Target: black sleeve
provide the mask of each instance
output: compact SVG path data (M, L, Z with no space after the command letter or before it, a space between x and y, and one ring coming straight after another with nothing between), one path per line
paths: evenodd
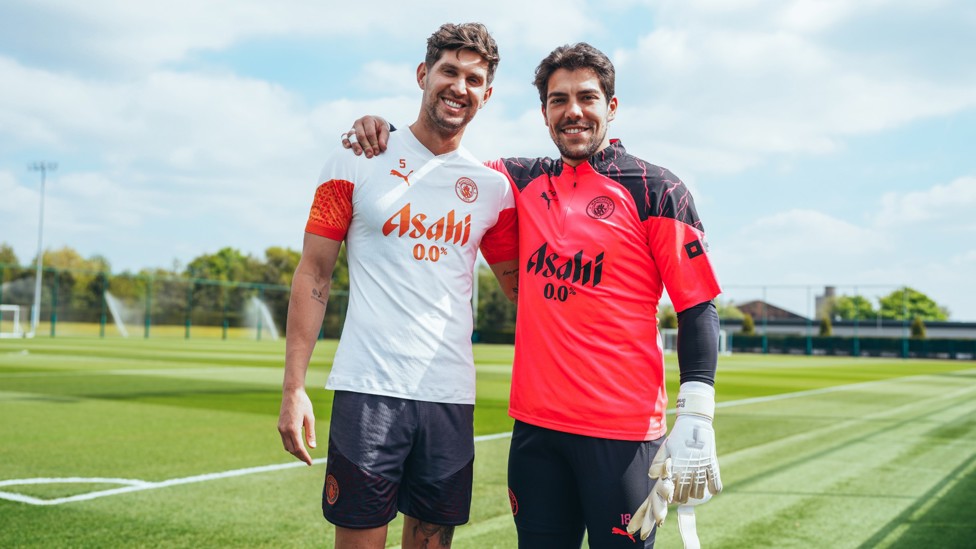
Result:
M717 366L719 331L719 320L716 308L712 300L696 305L678 313L677 351L680 375L680 382L697 381L714 385Z

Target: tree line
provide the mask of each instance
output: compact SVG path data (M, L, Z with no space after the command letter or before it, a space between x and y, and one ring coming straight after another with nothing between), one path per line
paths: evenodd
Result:
M86 258L70 247L44 251L45 285L45 307L52 307L52 295L56 294L59 308L73 313L77 320L92 322L100 312L106 291L123 300L138 303L150 298L147 308L156 324L181 324L191 309L194 324L218 325L222 322L240 326L244 320L241 312L251 297L260 296L282 329L286 319L290 285L301 255L300 251L282 247L268 247L260 258L229 247L198 256L184 266L175 263L171 269L157 268L113 274L108 260L98 255ZM909 287L901 287L877 299L877 304L860 295L833 297L819 314L828 321L866 319L937 321L948 320L949 312L923 293ZM476 329L483 332L513 333L517 309L498 288L490 269L482 265L478 272L478 308ZM31 303L36 260L22 267L11 246L0 242L0 283L4 283L0 302ZM332 290L323 330L324 335L338 336L345 314L350 283L344 245L333 274ZM748 321L732 301L718 299L716 303L720 318ZM677 317L673 308L665 303L658 314L662 328L677 328Z

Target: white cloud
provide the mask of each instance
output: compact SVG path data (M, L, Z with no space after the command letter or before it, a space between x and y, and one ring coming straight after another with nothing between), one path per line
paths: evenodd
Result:
M356 78L355 83L359 89L372 94L397 95L406 95L413 94L419 96L420 92L416 79L416 65L396 64L376 60L365 63Z
M944 185L938 185L919 191L885 193L881 199L881 208L875 219L875 223L881 227L898 228L911 228L925 225L936 220L942 226L971 231L976 238L976 177L962 177Z
M976 294L958 292L959 288L969 286L976 270L976 248L971 244L976 236L976 224L971 212L976 211L976 178L966 177L920 191L889 193L879 199L879 213L868 217L865 224L852 223L815 210L799 209L773 213L748 223L734 235L710 235L713 259L723 280L750 281L765 284L776 281L772 289L778 293L767 297L771 302L790 306L802 314L805 309L805 290L801 286L844 285L849 294L855 284L869 295L885 295L899 285L908 285L919 289L941 304L950 305L957 319L976 320ZM732 288L727 297L742 301L744 294L756 299L756 289ZM792 288L776 288L776 285L796 285Z
M616 52L619 97L637 111L653 112L656 106L667 106L672 112L666 117L618 122L618 126L644 126L673 142L688 143L703 150L718 149L743 159L711 164L709 154L701 154L703 170L718 173L753 165L757 156L833 153L848 136L869 134L903 126L914 121L956 113L976 106L976 74L971 70L950 75L930 74L930 62L918 62L914 45L893 34L857 38L845 49L835 47L837 36L818 32L858 18L875 18L888 2L875 1L851 7L850 3L800 1L787 3L763 2L730 15L712 2L667 3L659 9L656 29L639 39L634 49Z
M830 156L859 138L976 108L976 73L959 39L941 39L930 31L944 21L959 36L973 10L965 4L942 0L938 10L921 0L869 0L853 3L836 0L722 0L500 1L472 12L470 6L423 1L327 5L317 0L192 2L181 0L164 4L14 0L0 5L0 20L26 22L5 27L0 43L0 145L11 162L0 175L0 242L11 242L23 260L36 247L36 175L21 171L21 156L50 158L63 164L49 188L46 243L72 246L85 255L107 252L116 269L160 265L175 256L185 259L228 245L259 255L268 245L298 246L312 188L322 159L356 116L381 113L402 127L416 119L420 94L413 81L414 64L393 55L406 44L422 53L422 40L443 21L484 20L500 44L502 61L491 102L474 120L464 145L481 157L550 155L554 152L529 81L536 62L556 45L584 40L611 44L622 110L610 130L633 152L673 171L693 188L700 209L725 213L720 176L752 170L783 177L782 194L789 198L792 184L771 166ZM932 293L959 286L975 269L971 243L976 203L972 166L961 165L938 186L927 182L882 196L850 192L871 214L856 218L798 203L781 212L759 203L742 210L741 231L709 234L723 280L821 284L827 281L909 283ZM297 41L325 46L337 64L357 59L352 78L311 105L302 93L277 83L234 74L220 57L239 53L234 46ZM916 14L930 25L910 40L901 30L911 27ZM634 16L623 32L614 17L600 17L617 9ZM960 240L949 252L941 243L951 237ZM365 91L369 100L342 97Z
M106 74L144 74L168 63L178 62L199 51L217 51L245 41L279 37L348 38L345 48L375 48L379 53L400 38L417 39L418 34L425 37L444 21L459 22L477 20L485 23L502 46L502 53L525 47L534 52L548 51L556 44L567 42L585 32L601 32L601 22L587 15L592 8L585 0L546 0L528 3L521 0L498 0L473 12L469 5L449 5L433 0L402 2L390 0L336 4L310 0L283 0L271 3L260 0L217 0L206 2L178 0L158 4L96 0L81 3L64 0L13 0L0 7L0 19L34 21L33 28L49 28L56 32L45 34L14 28L0 42L0 49L17 50L23 58L43 60L52 66ZM539 32L539 22L545 22L547 32ZM55 34L59 37L55 47L49 37Z

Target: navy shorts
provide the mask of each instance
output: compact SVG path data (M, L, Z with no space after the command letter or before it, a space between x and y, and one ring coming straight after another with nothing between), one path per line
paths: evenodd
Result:
M394 519L398 511L422 521L440 525L459 525L468 522L471 502L474 451L473 430L473 405L435 403L336 390L331 418L326 478L322 500L323 514L329 522L345 528L364 529L382 526Z
M580 548L585 530L590 548L653 548L654 533L642 544L639 537L629 535L626 530L632 514L648 496L652 483L647 474L650 463L664 439L642 442L605 439L560 432L515 421L508 465L509 496L518 533L520 548Z

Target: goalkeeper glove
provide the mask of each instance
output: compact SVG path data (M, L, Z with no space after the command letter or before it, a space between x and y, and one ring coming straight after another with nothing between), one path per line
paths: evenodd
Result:
M667 514L667 504L671 502L692 506L703 503L722 490L719 466L716 454L712 420L714 413L714 388L702 382L686 382L680 386L677 404L677 417L671 432L662 444L651 464L648 475L655 483L648 497L633 515L627 531L632 534L639 532L642 539L647 539L655 524L662 525Z

